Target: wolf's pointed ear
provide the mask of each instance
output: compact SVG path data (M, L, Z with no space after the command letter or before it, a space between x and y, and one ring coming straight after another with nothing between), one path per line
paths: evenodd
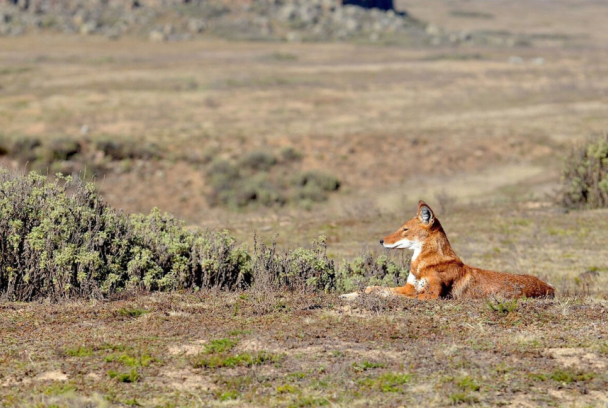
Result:
M418 216L421 221L425 224L431 224L434 220L434 214L432 210L424 201L420 200L419 202L418 209Z

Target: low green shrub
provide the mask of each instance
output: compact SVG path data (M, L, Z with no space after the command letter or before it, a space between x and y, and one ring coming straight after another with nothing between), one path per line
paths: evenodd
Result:
M210 186L207 196L209 204L213 206L224 206L237 210L252 205L258 205L266 207L282 206L291 202L307 208L312 208L313 204L327 200L329 194L339 189L340 181L332 175L319 171L300 172L294 177L290 175L293 163L300 159L302 155L290 148L281 151L281 161L277 160L273 153L265 151L255 151L244 154L241 158L234 161L223 159L217 159L207 166L206 175Z
M109 207L97 194L92 184L85 184L70 177L59 177L55 182L34 173L22 177L2 169L0 176L0 297L12 300L31 300L41 298L59 299L69 297L103 297L111 294L134 289L159 290L194 289L216 287L227 289L245 288L251 284L251 258L245 249L237 247L234 239L225 232L188 231L181 222L155 209L148 215L124 215Z
M310 187L312 186L319 190L326 192L334 191L339 189L340 185L339 180L335 177L327 173L320 171L309 171L300 173L296 176L294 180L294 184L301 187Z
M278 253L275 241L269 246L254 240L254 263L253 268L254 284L258 287L270 289L286 288L292 290L316 291L314 290L329 291L336 288L336 268L334 262L327 257L325 238L321 237L313 242L311 248L300 248L290 251Z
M258 150L256 151L248 152L240 158L238 162L239 168L255 171L267 171L273 166L277 163L276 157L270 152L263 150Z
M156 144L130 140L123 141L103 138L94 140L84 139L78 140L67 137L50 138L42 140L35 137L14 136L8 137L0 134L0 155L6 155L16 160L29 169L43 174L56 172L73 173L85 173L93 175L100 175L115 167L119 164L124 168L124 164L132 160L153 160L163 158L163 152Z
M285 162L295 162L300 160L303 158L303 154L294 148L290 146L289 146L282 148L280 151L280 156L282 161Z
M608 133L603 136L580 145L572 150L566 161L562 176L563 189L561 196L561 204L567 208L603 208L608 207Z
M407 278L407 269L383 256L375 257L371 254L337 266L328 256L324 237L314 241L310 247L278 252L275 243L267 246L256 241L253 253L238 245L228 233L186 229L182 222L155 209L148 215L139 214L125 215L108 206L98 195L92 184L59 175L52 181L33 172L24 176L0 169L0 300L28 301L38 299L57 300L76 297L89 298L106 298L119 293L142 290L152 291L193 290L216 288L227 290L241 290L253 287L265 290L342 291L358 290L370 284L395 285ZM116 313L135 319L148 311L141 309L123 309Z
M281 205L285 203L286 199L277 186L269 177L266 172L251 173L252 168L248 168L244 171L239 171L238 167L228 161L219 159L213 162L207 170L207 175L212 189L208 195L208 202L212 205L222 205L230 208L237 209L245 207L251 204L258 204L265 206Z
M120 161L130 159L150 160L162 158L162 153L160 148L154 143L143 143L139 141L134 141L130 140L126 141L120 141L113 139L100 139L92 143L93 150L103 153L104 156L110 160L115 161Z
M396 286L403 285L409 273L409 259L404 259L400 264L390 259L385 255L375 256L369 252L352 260L351 262L343 261L337 271L336 286L337 290L343 292L350 292L364 289L367 286Z

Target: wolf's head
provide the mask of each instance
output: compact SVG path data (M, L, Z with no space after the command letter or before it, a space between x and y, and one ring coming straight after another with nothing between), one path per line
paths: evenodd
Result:
M417 251L421 249L424 242L435 229L441 228L438 219L436 219L432 209L423 201L419 201L417 215L403 224L398 230L380 240L380 242L385 248L410 249Z

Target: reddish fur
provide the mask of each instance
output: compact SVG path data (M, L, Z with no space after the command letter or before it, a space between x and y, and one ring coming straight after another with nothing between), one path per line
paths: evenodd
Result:
M404 239L422 242L422 248L418 256L411 264L411 273L419 280L426 279L426 286L418 291L412 284L408 283L403 287L391 288L367 287L366 294L379 290L389 290L393 293L419 299L432 299L449 297L463 299L482 298L492 295L497 295L508 298L519 297L552 297L554 293L554 288L534 276L503 273L466 266L454 252L438 219L434 217L431 208L420 200L417 216L408 221L394 233L387 236L383 240L385 244L392 245ZM425 223L421 214L422 207L427 207L432 217L429 222Z

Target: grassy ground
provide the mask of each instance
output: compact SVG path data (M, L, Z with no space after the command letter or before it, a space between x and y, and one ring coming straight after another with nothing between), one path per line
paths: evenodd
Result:
M25 304L3 304L0 320L3 328L2 367L0 395L5 406L107 406L277 406L296 407L319 406L441 406L464 403L491 406L604 406L607 401L608 330L606 324L607 302L578 296L516 303L484 302L421 302L405 300L367 299L355 304L344 304L334 296L278 294L259 292L239 294L155 295L105 303L81 303L57 305Z
M555 204L563 156L572 144L605 132L608 91L604 21L607 8L598 2L554 2L549 10L544 2L429 2L404 0L399 4L418 16L454 30L491 29L542 35L547 41L537 48L449 48L409 49L351 44L284 44L228 42L212 40L159 44L131 38L110 41L96 37L56 36L0 38L0 127L3 138L20 138L135 141L137 147L154 145L164 154L157 160L128 159L96 180L108 202L127 211L147 212L155 205L201 227L225 229L250 246L255 232L266 243L276 238L280 248L301 246L325 234L330 256L338 261L361 255L364 250L383 251L376 242L414 215L416 201L424 198L437 213L457 253L470 265L509 272L535 274L557 286L558 296L551 300L456 302L363 298L359 303L342 303L336 295L263 292L144 295L107 302L81 302L56 305L0 303L0 402L7 406L134 406L440 406L459 404L522 406L607 406L608 316L608 212L604 210L565 212ZM342 180L341 188L325 203L306 208L296 205L235 211L208 205L208 161L217 158L236 160L257 149L277 153L288 146L303 156L289 171L324 169ZM3 156L3 165L19 167L24 164Z

